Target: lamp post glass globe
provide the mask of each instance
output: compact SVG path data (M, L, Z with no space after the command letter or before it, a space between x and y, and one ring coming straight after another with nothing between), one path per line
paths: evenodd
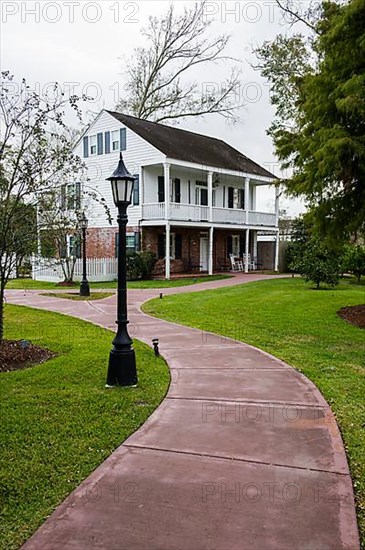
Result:
M82 279L80 285L79 295L85 297L90 296L90 290L89 283L87 277L87 272L86 249L86 232L88 225L88 220L86 216L84 211L79 218L79 226L82 232L82 248L83 270L83 274Z
M116 323L118 327L116 335L113 341L113 346L109 358L109 362L106 387L124 386L135 387L138 381L136 366L135 352L132 346L132 340L128 333L127 326L129 322L127 316L126 244L127 208L131 202L135 178L130 174L125 166L121 152L119 162L115 171L107 180L111 182L112 193L114 202L118 210L118 216L117 218L119 230L118 251L118 281L117 304L117 319Z

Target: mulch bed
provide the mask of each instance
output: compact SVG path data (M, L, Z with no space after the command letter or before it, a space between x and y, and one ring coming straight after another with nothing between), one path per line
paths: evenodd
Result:
M336 313L346 321L360 328L365 328L365 303L360 305L352 306L342 308Z
M5 340L0 345L0 372L6 372L26 368L43 363L49 359L55 357L56 354L46 349L44 349L29 342L22 340L19 341Z

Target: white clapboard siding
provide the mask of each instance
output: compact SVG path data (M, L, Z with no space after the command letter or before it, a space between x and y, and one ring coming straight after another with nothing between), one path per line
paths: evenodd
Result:
M118 163L120 153L117 151L105 154L105 142L103 154L85 158L83 156L83 140L81 139L75 149L75 154L81 158L87 167L87 173L89 180L86 185L92 190L96 190L105 199L113 218L113 226L116 226L116 210L112 198L110 182L105 179L110 176L116 168ZM127 168L133 175L140 174L142 165L152 162L163 162L165 157L162 153L142 138L126 127L126 150L122 153ZM122 123L105 111L102 111L84 135L89 137L98 133L117 130L125 127ZM88 210L88 215L91 227L106 227L108 224L104 208L93 200L89 205ZM129 226L137 226L138 222L141 218L141 206L132 206L128 208Z
M87 277L90 282L102 282L117 280L117 259L113 258L93 258L91 259L87 259ZM34 280L51 282L61 282L64 280L64 276L60 262L53 259L47 259L34 257L32 260L32 277ZM76 259L73 281L81 281L82 277L82 259Z

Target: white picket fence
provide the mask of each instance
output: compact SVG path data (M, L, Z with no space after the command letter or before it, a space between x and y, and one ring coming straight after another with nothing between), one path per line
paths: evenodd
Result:
M102 282L117 280L117 259L113 258L92 258L87 260L87 277L90 282ZM64 279L64 275L59 261L36 257L32 257L32 277L34 280L51 282L62 282ZM82 259L76 259L73 281L81 281L82 277Z

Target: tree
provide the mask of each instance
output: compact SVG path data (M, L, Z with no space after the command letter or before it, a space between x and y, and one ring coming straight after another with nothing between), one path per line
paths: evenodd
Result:
M3 315L4 293L5 285L11 275L17 272L18 267L23 259L34 252L36 247L36 224L34 208L26 204L22 200L16 201L12 196L7 200L0 200L0 342L1 344L3 333L2 321ZM3 177L0 177L0 197L2 197L4 189L9 185Z
M71 184L63 184L55 186L47 191L37 195L38 221L38 228L41 246L41 256L38 260L41 264L60 265L64 276L64 283L72 283L77 259L81 257L81 231L80 224L81 214L93 203L97 202L105 212L107 220L111 224L111 214L104 197L88 186L87 181L82 184L78 182Z
M311 225L308 216L301 216L293 220L290 233L291 239L287 244L285 251L285 256L284 265L293 273L300 273L299 265L306 250L307 245L311 238Z
M309 40L299 33L288 39L280 35L273 43L266 43L256 50L261 73L270 81L273 91L272 101L276 108L276 118L269 131L273 139L277 155L284 169L290 168L293 174L283 181L288 195L305 197L308 206L312 209L315 227L330 240L346 239L350 235L365 229L365 43L363 31L365 24L365 0L351 0L343 5L328 1L322 2Z
M365 275L365 247L358 245L346 245L345 249L343 261L343 272L352 272L360 284L362 274Z
M301 275L308 281L312 281L316 284L316 288L319 289L322 282L330 286L335 286L338 282L341 269L341 255L334 249L329 249L317 238L311 238L305 246L305 248L302 257L296 262L296 268Z
M3 338L3 309L5 288L13 267L13 258L18 255L30 253L34 246L34 231L27 231L34 222L34 209L25 205L35 204L37 196L61 182L75 181L82 171L82 161L73 155L73 143L69 137L65 120L66 107L72 109L80 120L78 98L73 96L66 99L57 83L48 95L41 96L30 89L25 80L18 84L10 73L6 71L2 73L0 95L0 120L1 124L0 143L0 324L0 344Z
M204 18L206 0L202 0L192 8L185 8L181 15L176 14L174 5L171 4L166 14L160 18L150 16L147 27L140 32L146 38L146 45L135 49L133 59L127 64L125 89L128 96L117 104L117 110L134 115L139 118L152 120L159 122L170 120L176 121L182 118L216 113L230 120L237 120L236 111L241 105L239 98L239 71L233 67L230 75L221 86L212 83L200 92L197 82L189 80L194 69L202 65L233 61L224 53L230 37L224 35L209 38L206 32L212 22Z

